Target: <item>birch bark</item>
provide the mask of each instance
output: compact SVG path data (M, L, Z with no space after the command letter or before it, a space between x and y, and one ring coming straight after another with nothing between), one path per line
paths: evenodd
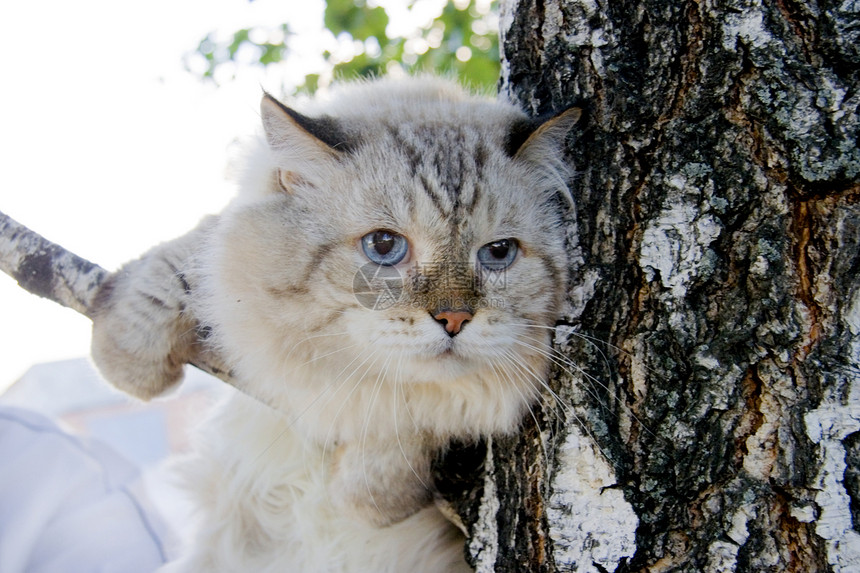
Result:
M551 396L520 438L491 442L486 473L476 472L475 487L459 499L460 512L472 532L471 554L480 571L858 571L860 564L860 192L857 110L860 92L860 2L728 0L719 2L506 0L502 2L503 93L537 114L584 102L589 116L569 145L577 210L568 230L575 278L557 350L584 370L556 368L552 385L568 407L561 417Z

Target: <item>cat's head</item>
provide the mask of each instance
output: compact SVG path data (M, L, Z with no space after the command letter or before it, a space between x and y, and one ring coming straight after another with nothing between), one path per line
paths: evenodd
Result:
M469 95L452 84L436 79L414 79L399 82L381 81L350 87L324 108L304 116L266 94L261 105L266 144L254 158L240 198L223 215L209 270L211 296L206 316L228 357L235 363L240 384L298 417L312 430L321 424L341 439L367 427L368 415L381 427L408 423L437 433L474 434L513 429L545 378L550 331L559 313L568 277L560 208L567 199L566 172L561 157L564 137L579 116L573 109L538 125L513 106Z

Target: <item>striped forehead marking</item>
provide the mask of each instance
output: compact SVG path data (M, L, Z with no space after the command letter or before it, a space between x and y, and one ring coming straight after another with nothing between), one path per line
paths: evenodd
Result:
M451 125L404 125L391 128L388 133L393 140L394 148L401 152L413 177L420 183L421 188L441 215L457 222L471 215L482 194L482 182L489 152L480 135L465 128Z

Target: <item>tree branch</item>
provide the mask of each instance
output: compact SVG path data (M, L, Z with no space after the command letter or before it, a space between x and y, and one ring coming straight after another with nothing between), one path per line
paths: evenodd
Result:
M0 212L0 269L15 279L21 287L32 293L63 305L91 318L92 301L101 284L109 274L107 270L68 251L17 222L4 213Z

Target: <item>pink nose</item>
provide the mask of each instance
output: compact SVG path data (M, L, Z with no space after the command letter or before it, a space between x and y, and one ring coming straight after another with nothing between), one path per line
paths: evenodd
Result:
M444 325L445 329L450 336L453 336L457 334L461 331L463 324L474 318L471 313L464 311L443 311L433 316L437 321Z

